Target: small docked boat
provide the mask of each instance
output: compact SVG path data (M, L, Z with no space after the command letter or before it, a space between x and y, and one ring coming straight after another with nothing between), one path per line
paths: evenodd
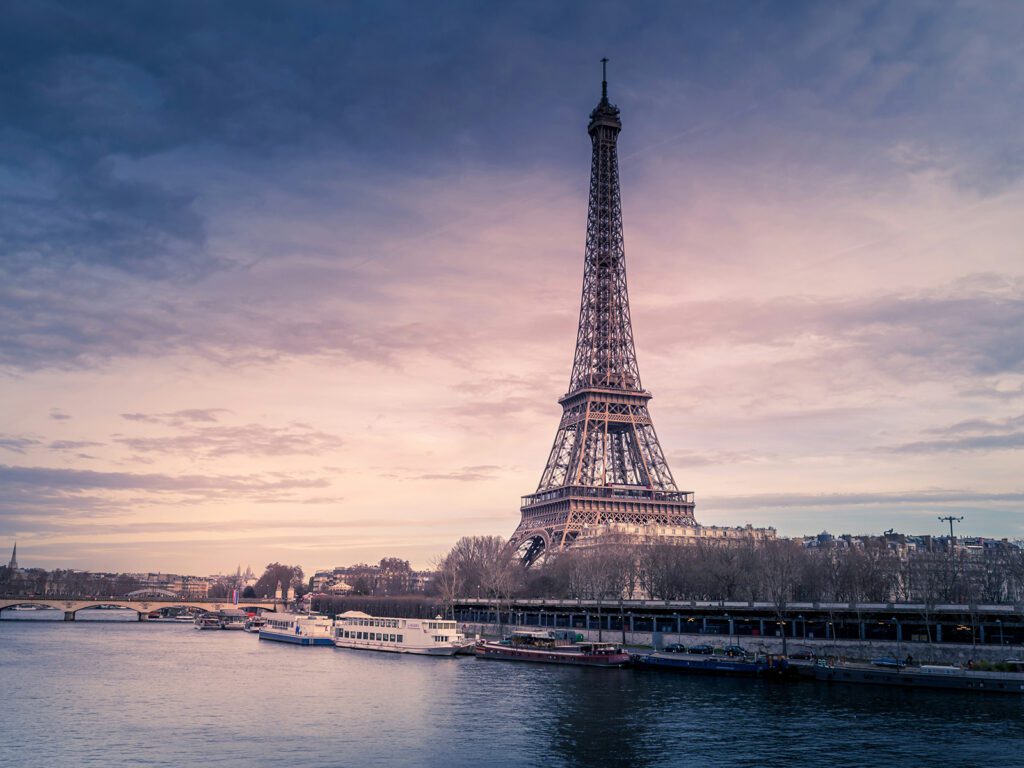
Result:
M403 618L375 617L359 611L349 611L336 617L334 633L334 645L339 648L439 656L453 656L469 645L464 636L458 631L456 622L444 620L439 616L432 620Z
M850 683L967 691L982 693L1001 693L1024 694L1024 672L997 672L974 670L954 666L932 665L885 667L866 664L820 662L813 670L817 680L832 683Z
M517 631L501 642L481 642L476 647L477 657L483 659L561 664L606 668L620 668L630 664L630 656L619 645L599 642L565 642L554 637L551 632L531 631Z
M263 627L258 630L259 640L270 640L301 645L333 645L334 639L332 635L333 623L329 617L313 614L276 614L267 618Z
M200 615L193 620L194 628L198 630L221 630L221 622L218 616L214 613L206 613Z
M227 630L243 630L245 626L248 616L244 611L232 609L219 610L217 615L221 623L221 628Z
M266 619L260 616L252 616L246 620L243 628L245 632L254 633L258 633L267 623Z
M633 656L633 661L638 669L661 669L694 674L752 677L781 677L793 672L785 657L772 655L756 654L721 656L702 654L657 651L649 654L638 654Z

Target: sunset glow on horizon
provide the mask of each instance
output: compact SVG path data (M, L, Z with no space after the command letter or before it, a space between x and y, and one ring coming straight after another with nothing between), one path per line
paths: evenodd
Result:
M550 448L572 364L583 262L590 151L586 118L600 96L600 56L609 56L609 97L623 111L620 150L627 270L639 368L661 444L680 488L696 492L696 519L701 524L775 526L782 535L896 531L943 534L937 515L964 515L963 534L1024 538L1024 21L1024 5L983 3L686 4L679 7L538 4L529 11L487 5L402 5L403 24L391 24L394 7L251 5L242 15L226 6L135 6L91 11L74 4L15 4L0 35L0 198L0 546L17 545L22 567L211 573L281 561L312 569L397 555L425 568L463 535L513 533L522 495L534 492Z

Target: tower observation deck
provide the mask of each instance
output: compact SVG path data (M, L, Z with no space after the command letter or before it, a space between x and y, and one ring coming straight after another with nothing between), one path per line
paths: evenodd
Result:
M547 463L535 492L522 498L521 521L510 542L528 566L552 550L568 547L585 528L609 524L680 526L694 524L694 493L678 489L660 445L647 406L652 394L641 387L628 301L617 149L617 140L621 129L620 110L608 100L606 75L602 82L602 99L591 113L588 130L593 145L583 283L577 340L568 392L558 401L564 409Z

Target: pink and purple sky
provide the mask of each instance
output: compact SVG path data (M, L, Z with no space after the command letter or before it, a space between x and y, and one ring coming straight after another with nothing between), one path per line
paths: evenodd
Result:
M424 567L463 534L511 534L519 519L519 496L534 491L555 431L571 365L580 290L590 152L586 117L599 98L600 57L609 56L610 99L622 109L620 152L627 259L638 359L659 436L680 487L696 492L699 522L776 526L782 534L898 531L943 533L937 515L965 515L964 534L1024 537L1024 5L1016 2L384 3L13 3L5 4L0 52L0 546L17 542L22 566L208 573L278 560L314 568L398 555Z

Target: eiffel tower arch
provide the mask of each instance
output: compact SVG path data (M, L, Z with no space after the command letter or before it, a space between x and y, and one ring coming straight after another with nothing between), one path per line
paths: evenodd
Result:
M619 109L608 101L607 76L603 77L601 101L591 113L588 131L593 145L583 283L577 339L568 393L559 400L563 412L545 469L535 492L522 498L521 521L509 543L529 566L550 551L566 548L588 527L610 524L679 526L694 525L694 493L678 489L660 445L647 407L652 395L641 386L629 310L616 142L621 128Z

